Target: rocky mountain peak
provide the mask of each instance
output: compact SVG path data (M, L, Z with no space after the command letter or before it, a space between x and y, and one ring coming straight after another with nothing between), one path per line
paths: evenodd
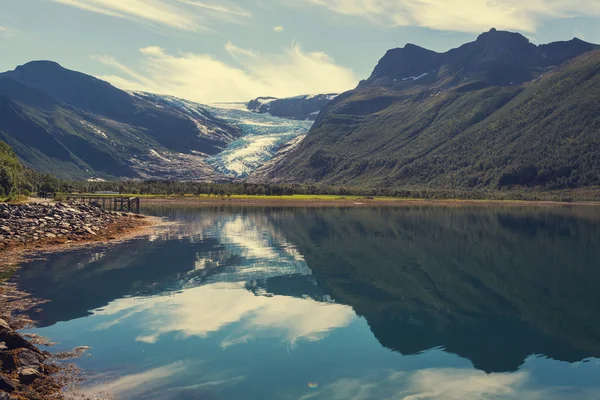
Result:
M559 65L588 51L599 47L577 39L566 42L559 42L538 46L531 43L526 37L519 33L503 31L492 28L490 31L483 33L474 41L444 53L438 53L409 43L402 48L390 49L379 62L370 78L360 86L375 84L392 84L396 82L413 82L424 74L431 74L441 70L446 71L441 78L452 86L462 82L475 81L486 82L490 85L506 86L526 82L535 78L547 68ZM425 81L419 80L420 85Z

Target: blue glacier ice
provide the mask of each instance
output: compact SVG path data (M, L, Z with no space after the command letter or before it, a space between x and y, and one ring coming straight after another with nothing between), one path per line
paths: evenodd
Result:
M268 114L258 114L240 108L222 108L212 107L208 109L215 115L229 123L240 127L243 135L232 143L222 152L207 159L208 163L218 172L224 175L236 178L244 178L271 159L280 148L288 142L308 132L312 125L313 121L298 121L274 117Z
M246 103L223 103L210 106L170 96L141 92L131 92L136 96L152 101L160 107L165 106L176 108L188 115L201 120L209 114L215 115L229 124L239 126L242 132L242 136L233 141L220 153L206 159L207 163L217 172L223 175L234 178L244 178L273 158L276 152L290 141L308 132L314 121L299 121L274 117L269 114L259 114L246 110ZM196 120L195 122L202 134L210 137L219 134L203 127Z

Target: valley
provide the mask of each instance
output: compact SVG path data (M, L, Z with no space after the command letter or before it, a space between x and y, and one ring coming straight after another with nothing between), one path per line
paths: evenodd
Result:
M283 119L264 114L257 114L244 110L226 109L204 105L170 96L138 92L126 92L90 76L65 69L53 62L33 62L6 73L0 74L0 139L10 145L23 163L29 168L65 179L115 179L126 178L204 181L226 181L245 177L269 160L289 141L309 131L312 122Z
M549 400L600 399L600 334L599 309L600 207L600 48L597 30L600 8L571 2L343 0L292 2L185 0L38 0L33 8L24 0L3 6L0 21L0 121L0 400L52 399L177 400L189 399L334 400L409 399ZM527 33L490 29L490 24Z
M600 186L600 46L577 39L535 46L522 34L493 29L469 43L441 54L412 44L389 50L375 67L370 77L343 94L301 95L287 98L259 97L247 103L201 104L172 96L136 91L123 91L97 78L64 68L53 62L37 60L0 75L0 139L10 145L25 166L66 180L112 180L127 179L298 185L353 188L356 193L366 189L385 190L385 194L424 190L465 192L530 191L537 192L581 190Z

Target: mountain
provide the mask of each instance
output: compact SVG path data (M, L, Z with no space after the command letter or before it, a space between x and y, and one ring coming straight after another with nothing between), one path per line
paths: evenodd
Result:
M368 79L360 83L357 88L338 96L323 109L306 138L286 156L257 171L250 179L254 181L302 182L371 187L502 188L517 186L530 186L542 188L558 188L600 185L600 51L600 47L577 39L537 46L518 33L502 32L494 29L479 36L476 41L444 53L437 53L411 44L387 52Z
M259 113L268 113L277 117L301 120L307 120L315 121L319 113L329 102L337 97L337 94L319 94L317 95L304 95L288 98L279 99L272 97L260 97L249 102L247 106L248 110Z
M14 70L0 74L0 139L9 144L24 163L35 170L51 173L63 178L159 178L203 180L224 178L205 162L205 158L220 152L241 135L240 129L216 117L206 108L173 106L143 93L129 93L116 88L108 83L87 75L66 69L51 61L36 61L18 67Z

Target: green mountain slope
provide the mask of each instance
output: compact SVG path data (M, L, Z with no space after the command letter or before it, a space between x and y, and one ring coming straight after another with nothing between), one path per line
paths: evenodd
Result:
M167 107L145 96L125 92L93 77L65 69L53 62L33 62L0 75L0 139L8 143L27 166L41 172L49 172L63 178L112 178L119 177L188 179L192 180L219 179L219 175L204 161L208 155L217 154L240 135L239 129L228 125L203 109Z
M16 193L19 185L23 178L23 169L16 155L10 147L4 142L0 141L0 198Z
M252 181L271 180L279 182L319 182L328 184L378 187L499 188L519 185L554 188L600 185L600 53L597 46L577 40L535 47L520 35L492 30L474 42L443 54L436 53L410 45L388 52L367 81L363 81L357 88L338 97L323 111L305 140L284 159L255 174ZM551 66L562 61L559 67Z

